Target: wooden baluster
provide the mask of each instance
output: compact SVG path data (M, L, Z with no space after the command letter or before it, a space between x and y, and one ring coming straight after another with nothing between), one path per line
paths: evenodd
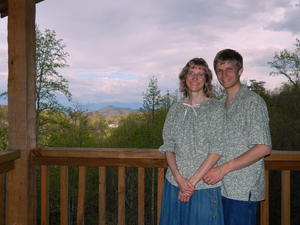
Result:
M118 225L125 225L125 167L118 167Z
M144 223L145 205L145 194L144 196L145 190L145 169L143 168L138 168L138 225L144 225L145 221Z
M161 204L162 196L164 181L164 168L158 168L158 185L157 189L158 187L157 194L157 224L159 225L160 214L161 210Z
M269 171L267 170L265 170L265 200L261 202L260 207L260 224L263 225L269 225Z
M106 168L104 167L100 167L99 170L99 225L105 225L106 223Z
M290 225L290 213L291 215L290 206L290 171L288 170L284 170L281 172L282 178L281 183L282 187L281 200L281 224L284 225Z
M79 174L78 191L78 197L77 214L77 225L83 225L84 223L84 208L86 183L86 169L84 166L80 166L79 169Z
M68 167L66 166L61 166L60 169L60 224L63 225L68 225Z
M0 225L5 225L5 176L7 176L3 173L4 174L0 174Z
M42 165L41 168L41 224L44 225L48 225L48 188L48 166Z

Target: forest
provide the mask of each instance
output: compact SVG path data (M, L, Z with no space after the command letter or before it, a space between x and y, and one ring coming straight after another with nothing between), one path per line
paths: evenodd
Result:
M37 78L36 82L37 134L38 147L73 147L116 148L152 148L157 149L162 143L162 128L169 108L172 104L180 99L178 91L164 93L160 90L158 81L155 76L151 77L141 100L144 106L135 112L108 118L100 114L91 114L82 109L80 105L66 107L57 101L57 95L62 94L71 102L73 97L68 88L68 81L58 71L63 71L67 64L68 53L64 51L65 45L62 39L57 38L55 31L46 29L43 33L36 26L36 46ZM275 76L283 76L287 78L286 83L274 90L270 91L265 88L265 82L254 80L243 82L247 87L260 95L266 102L269 114L273 149L278 150L300 151L300 42L297 38L294 51L286 50L275 53L269 64L273 71L270 75ZM85 224L97 224L97 185L98 173L97 168L88 168L86 210L87 214ZM58 167L52 166L50 172L50 198L49 203L51 211L50 218L50 224L59 224L59 203L58 194L59 190ZM116 217L114 213L117 206L112 203L116 201L116 192L117 184L115 179L110 179L108 183L111 194L107 195L108 215L108 224L116 224ZM76 204L76 180L78 176L78 168L72 167L70 171L70 214L70 224L74 223ZM7 116L7 105L0 105L0 150L7 149L7 131L8 127ZM129 196L126 200L127 214L127 224L136 224L136 200ZM127 167L126 174L126 186L129 192L135 193L137 172ZM280 197L280 190L278 186L279 173L274 172L270 182L271 190L274 194L270 201L278 202ZM149 212L146 216L146 224L154 224L154 214L150 209L153 204L153 194L148 194L146 198L146 208ZM150 183L155 180L156 172L150 169L146 171L146 188L151 188ZM214 98L221 98L224 94L220 87L215 85ZM294 205L292 214L295 221L299 220L296 212L300 205ZM271 213L280 213L280 207L271 208ZM115 168L109 168L108 173L112 175L116 174ZM109 127L109 123L115 123L119 125L114 128ZM299 180L299 174L295 172L292 178ZM5 98L8 92L3 92L0 97ZM299 184L294 183L293 189L296 189ZM278 221L270 222L276 225ZM44 51L47 47L51 51ZM155 191L150 189L149 193Z

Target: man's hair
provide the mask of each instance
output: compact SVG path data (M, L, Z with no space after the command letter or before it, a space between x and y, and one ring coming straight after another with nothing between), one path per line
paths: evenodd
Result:
M190 96L189 95L189 90L186 83L187 74L189 71L190 67L195 66L195 65L204 67L205 73L205 83L203 89L205 96L210 97L211 97L212 91L212 73L206 61L202 58L194 58L187 62L187 63L180 73L179 75L180 87L180 91L184 93L182 94L186 97Z
M216 72L216 68L217 64L221 63L221 64L226 62L227 61L232 61L236 62L236 67L237 65L238 70L242 68L243 68L243 58L240 53L232 49L224 49L220 51L219 51L215 57L214 60L214 69Z

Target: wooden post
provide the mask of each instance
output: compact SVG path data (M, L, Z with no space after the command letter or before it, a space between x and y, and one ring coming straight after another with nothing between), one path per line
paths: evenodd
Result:
M269 188L270 180L269 182L270 177L269 174L269 170L265 170L265 200L260 203L260 225L269 225L269 192L270 186Z
M99 201L98 199L99 205L98 203L99 209L99 225L105 225L106 223L106 167L99 167Z
M36 197L35 172L30 156L30 150L36 148L36 134L35 125L36 121L35 104L35 2L32 0L8 0L8 65L8 119L9 123L8 134L8 150L21 150L21 155L20 159L16 160L15 169L7 174L7 225L15 224L20 225L32 225L36 224Z
M69 220L68 211L69 210L68 203L68 176L68 166L61 166L60 169L60 208L60 225L67 225Z
M284 225L290 225L291 223L291 217L290 219L291 213L291 206L291 185L290 174L290 170L282 170L281 173L282 177L281 184L282 187L281 192L281 224Z
M126 193L125 180L125 167L118 167L118 223L116 224L121 225L125 225L125 197Z
M5 176L7 175L3 174L0 174L0 225L5 225Z
M145 213L145 169L140 167L138 169L138 225L144 225L145 223L144 217Z

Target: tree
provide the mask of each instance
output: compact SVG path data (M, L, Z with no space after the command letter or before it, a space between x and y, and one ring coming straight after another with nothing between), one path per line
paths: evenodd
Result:
M269 108L270 120L270 125L272 137L272 144L274 147L274 149L295 150L299 150L300 146L300 99L299 97L300 93L300 89L290 84L285 84L281 87L280 92L272 94L272 104Z
M213 83L213 88L212 97L218 99L219 99L223 98L226 94L225 90L220 84L216 83L214 85Z
M143 93L143 109L146 114L150 113L151 117L150 124L150 130L153 130L154 125L155 121L155 110L156 110L161 107L162 98L158 86L158 81L156 77L152 76L150 79L147 89L145 93ZM155 194L154 190L155 180L155 171L153 167L152 171L151 188L151 211L152 223L153 225L155 220L154 217L154 206L155 198L154 194ZM152 143L153 143L151 147L154 147L154 139L151 134L150 139Z
M64 44L62 39L57 39L56 33L54 30L46 29L42 33L36 25L36 99L37 121L37 127L39 127L41 122L39 116L42 111L49 110L56 110L61 111L65 108L58 102L57 95L60 94L64 95L70 102L71 98L71 94L69 90L68 81L57 71L68 66L66 60L69 55L65 50L66 45Z
M66 45L64 44L62 39L57 39L56 33L54 30L46 29L42 33L36 25L36 55L35 53L36 61L36 104L37 122L36 122L38 134L39 134L40 126L44 124L41 123L41 113L48 110L62 111L66 110L64 106L58 102L57 95L60 94L66 97L69 102L71 99L71 94L69 90L68 81L57 71L68 66L66 60L69 55L65 50ZM5 92L1 93L0 97L4 97L8 94L6 90Z
M147 89L145 93L143 93L143 110L146 112L150 112L151 114L152 123L154 120L154 114L156 109L160 108L162 99L161 96L160 91L158 87L158 81L156 77L154 76L153 75L150 79Z
M293 86L298 87L300 82L300 40L296 38L296 42L295 47L297 48L293 51L289 51L285 49L279 53L275 53L275 56L273 57L273 61L267 63L272 67L276 70L271 72L270 71L270 75L276 76L278 75L282 75L288 79L288 80Z

